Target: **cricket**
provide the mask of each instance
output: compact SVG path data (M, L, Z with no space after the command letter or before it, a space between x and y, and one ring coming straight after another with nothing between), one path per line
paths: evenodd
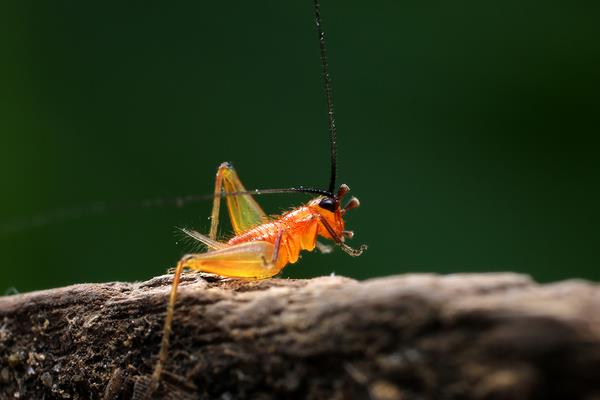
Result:
M182 272L186 269L220 275L224 277L250 279L266 279L278 274L289 263L297 263L301 250L312 251L316 248L324 249L328 247L316 241L320 236L331 241L349 255L358 257L366 248L366 244L354 249L344 242L353 237L353 232L345 229L344 217L348 211L359 206L358 198L352 197L342 207L341 202L350 189L345 183L336 188L337 169L336 132L332 88L327 62L324 31L322 27L319 0L314 0L314 13L320 49L320 56L327 105L330 146L330 177L327 189L300 187L247 191L230 162L224 162L218 167L214 191L210 230L207 236L191 229L181 229L185 234L206 246L207 252L184 255L176 265L165 318L161 344L147 397L158 388L167 359L178 288ZM311 201L277 217L268 216L252 195L292 192L305 193L316 195ZM217 239L221 202L225 198L234 236L224 242Z

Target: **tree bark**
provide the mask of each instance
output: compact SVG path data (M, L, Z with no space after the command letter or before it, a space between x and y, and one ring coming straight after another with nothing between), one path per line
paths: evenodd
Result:
M395 400L428 399L600 399L600 286L580 280L541 285L522 275L509 274L407 275L359 281L341 277L325 277L308 280L281 280L247 281L224 279L208 275L186 274L179 291L168 362L156 398L185 399L354 399ZM140 283L85 284L0 298L0 399L130 399L152 372L159 346L171 276L164 276Z

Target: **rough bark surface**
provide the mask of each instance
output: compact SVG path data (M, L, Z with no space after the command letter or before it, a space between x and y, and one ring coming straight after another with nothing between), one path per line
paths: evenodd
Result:
M156 398L189 399L349 399L397 400L424 399L600 399L600 286L580 280L542 285L518 274L403 275L359 282L341 277L326 277L308 280L285 280L245 281L221 279L205 275L187 274L180 289L168 363ZM68 287L0 298L0 399L131 399L137 383L146 380L156 360L171 277L165 276L140 283L82 284Z

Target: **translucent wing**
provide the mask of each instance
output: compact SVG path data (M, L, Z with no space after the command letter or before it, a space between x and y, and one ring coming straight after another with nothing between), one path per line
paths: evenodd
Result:
M232 226L235 234L238 235L252 227L260 224L266 221L267 217L265 213L252 196L248 194L242 195L231 195L226 197L226 200ZM218 217L222 192L229 193L237 193L246 191L233 167L230 163L223 163L218 169L215 188L215 196L212 217L211 230L209 235L211 239L215 239L218 222Z

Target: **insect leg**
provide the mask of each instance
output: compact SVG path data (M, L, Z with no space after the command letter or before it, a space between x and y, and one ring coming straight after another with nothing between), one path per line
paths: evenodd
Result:
M246 230L265 221L267 218L265 213L252 196L248 194L242 195L231 195L226 197L231 223L235 234L237 235ZM216 239L217 231L219 220L220 205L222 192L229 193L234 193L245 192L246 190L231 163L225 162L219 166L216 177L213 205L213 209L211 215L211 226L209 236L212 240Z
M280 260L279 258L281 246L282 238L283 238L284 230L280 230L278 234L274 243L274 249L272 259L269 261L267 261L267 258L263 257L263 264L266 266L276 267L277 261ZM286 259L282 266L281 265L277 272L287 263Z
M178 263L175 271L168 303L166 315L163 327L163 332L158 360L155 367L152 377L152 382L150 385L146 398L149 398L151 395L158 387L162 370L166 361L168 350L170 335L172 327L172 321L173 317L178 285L179 285L181 274L185 266L185 263L188 256L184 256Z
M252 241L229 246L220 249L205 253L197 254L192 254L185 257L185 266L192 269L204 272L214 273L222 276L239 278L262 279L270 277L280 272L272 263L266 263L262 260L273 260L276 253L273 243L262 241Z
M343 237L339 237L334 230L329 224L325 218L321 218L320 220L323 225L330 235L336 244L345 252L350 255L355 257L361 255L367 248L366 244L361 245L358 249L353 248L344 243Z
M200 271L214 273L224 276L245 278L262 279L270 277L278 273L282 267L277 265L279 251L272 243L264 241L255 241L229 246L206 253L185 255L177 264L170 294L163 330L163 335L158 359L152 377L152 382L149 388L147 398L155 391L158 386L167 357L178 286L183 269L188 268ZM281 233L276 243L279 245L283 233ZM272 260L266 263L265 260Z

